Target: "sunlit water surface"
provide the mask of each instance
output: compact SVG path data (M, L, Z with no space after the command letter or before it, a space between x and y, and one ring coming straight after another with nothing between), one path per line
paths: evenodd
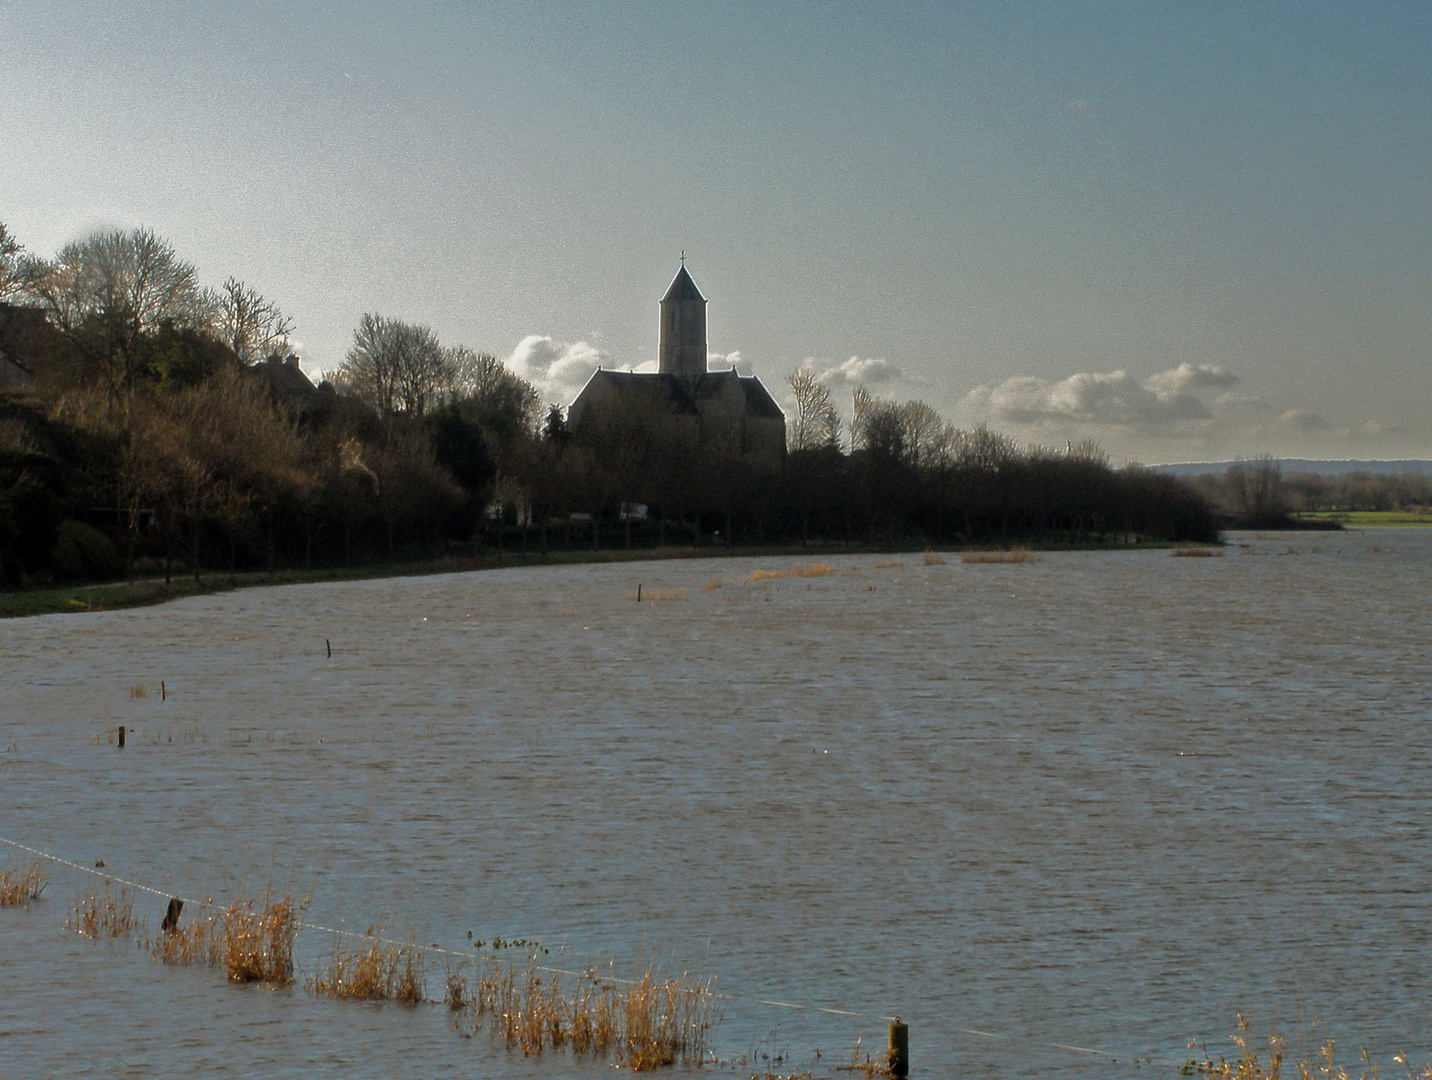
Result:
M1431 1040L1428 642L1432 529L1235 538L1222 558L1173 558L1168 551L1047 554L1026 565L927 564L920 556L833 557L834 575L748 581L753 570L807 567L814 559L712 560L506 571L243 591L142 610L0 622L0 835L187 896L255 894L271 883L311 896L308 918L471 951L467 936L540 939L547 963L711 972L728 999L714 1042L726 1073L829 1071L862 1045L883 1047L887 1015L908 1020L916 1075L1174 1075L1195 1040L1223 1053L1240 1009L1294 1037L1310 1032L1423 1061ZM97 944L60 931L66 906L94 883L57 866L40 904L0 913L0 1076L606 1076L611 1066L552 1053L528 1060L487 1038L460 1038L445 1009L354 1004L228 984L212 970L164 968L129 942ZM298 944L302 976L329 944L306 930ZM760 998L865 1014L853 1017L760 1004ZM163 903L139 899L152 934ZM119 723L133 732L123 752L110 743Z

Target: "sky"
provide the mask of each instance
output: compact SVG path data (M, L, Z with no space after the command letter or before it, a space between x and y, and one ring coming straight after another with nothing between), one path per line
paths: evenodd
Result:
M97 229L152 227L212 284L237 275L290 313L306 371L336 368L364 311L429 325L444 341L498 354L554 401L568 402L596 366L655 366L658 301L684 255L706 298L712 366L754 372L781 398L788 374L806 363L824 375L846 416L855 384L895 400L923 399L961 427L983 422L1029 443L1097 438L1118 461L1218 460L1245 454L1338 458L1432 457L1432 3L963 4L720 3L77 3L0 0L0 219L30 251L45 256Z

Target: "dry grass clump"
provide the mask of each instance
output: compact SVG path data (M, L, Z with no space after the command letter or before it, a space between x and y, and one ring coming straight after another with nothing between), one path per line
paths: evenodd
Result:
M724 587L724 582L718 578L712 578L704 585L702 591L706 592L719 590Z
M1223 557L1223 550L1210 547L1181 547L1176 549L1171 553L1172 557L1193 557L1197 558L1218 557Z
M1240 1013L1238 1029L1231 1039L1237 1048L1237 1056L1231 1061L1220 1057L1216 1064L1204 1050L1202 1059L1191 1059L1180 1070L1183 1076L1213 1077L1217 1080L1281 1080L1285 1074L1292 1080L1377 1080L1381 1070L1366 1049L1361 1052L1362 1064L1350 1072L1335 1061L1335 1043L1330 1040L1320 1047L1316 1055L1286 1065L1286 1044L1281 1037L1274 1035L1267 1037L1267 1058L1260 1058L1250 1022ZM1408 1080L1432 1080L1432 1064L1415 1073L1404 1055L1398 1053L1392 1059L1405 1069Z
M137 684L129 690L129 697L132 699L142 699L148 697L147 688L141 684Z
M196 910L187 917L182 915L176 927L150 942L151 958L167 964L185 966L194 965L217 966L223 963L225 952L223 914L215 910L212 899L206 899L198 904Z
M643 590L640 594L634 593L630 594L630 599L648 602L681 600L685 598L687 592L682 588L676 589L663 589Z
M275 902L263 902L257 909L248 901L233 903L224 914L224 965L230 980L243 983L256 982L284 985L293 982L293 948L298 929L299 906L288 895Z
M874 569L903 568L904 564L899 561L885 561L874 563Z
M1025 549L1017 548L1009 551L967 551L961 554L961 562L969 564L1019 564L1039 561L1039 556Z
M467 977L463 970L463 963L449 964L446 973L444 1002L450 1009L457 1010L464 1009L473 1003Z
M524 971L488 962L480 972L474 1002L474 1026L486 1018L494 1034L501 1036L509 1048L522 1050L525 1056L540 1055L545 1049L567 1047L577 1056L612 1057L638 1072L675 1063L698 1064L707 1056L709 1031L715 1021L715 1001L708 982L686 976L662 980L649 971L636 983L623 987L588 972L570 996L565 993L558 974L539 970L534 964Z
M825 563L814 563L807 567L802 567L773 570L755 570L745 579L750 582L784 578L805 578L825 576L836 573L836 569L833 565Z
M945 565L945 561L938 553L926 551L923 556L923 564L926 566L934 566Z
M308 982L309 989L316 994L351 1000L390 1000L414 1005L425 1000L426 960L424 953L412 943L397 945L370 935L364 937L363 944L355 949L347 946L344 935L335 935L333 950L324 964ZM458 1001L466 998L466 980L460 976L460 985L455 988L455 972L449 971L446 1000L455 1008L463 1006L454 1003L454 989L458 990Z
M293 946L297 935L301 905L288 896L276 901L238 901L219 912L210 900L201 901L196 912L187 918L181 915L179 925L150 943L153 958L168 964L222 966L231 981L244 983L255 982L286 985L293 981Z
M10 867L0 872L0 907L26 906L39 897L46 884L44 863L37 859L21 865Z
M124 886L113 892L110 881L106 881L102 889L78 900L64 921L63 927L91 939L128 936L138 925L133 912L133 898L131 890Z

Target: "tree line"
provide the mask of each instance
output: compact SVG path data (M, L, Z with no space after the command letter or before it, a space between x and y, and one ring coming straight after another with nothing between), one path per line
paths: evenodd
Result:
M1266 454L1234 461L1223 473L1210 473L1191 478L1189 482L1213 506L1227 526L1255 528L1288 528L1297 526L1296 514L1314 512L1394 511L1427 512L1432 509L1432 477L1414 473L1386 474L1357 471L1336 476L1304 472L1285 474L1282 466L1272 455Z
M1140 469L1113 469L1097 447L1027 448L986 429L956 430L920 401L896 405L857 390L847 425L825 384L808 368L791 375L790 454L774 467L694 442L658 417L614 412L576 438L566 427L565 413L490 354L442 343L430 329L372 312L360 316L348 354L332 378L313 387L291 353L292 319L254 287L232 277L209 289L167 241L146 229L104 231L67 245L50 260L32 255L0 223L0 581L10 587L52 579L99 579L150 571L200 573L224 569L361 562L477 547L623 546L713 542L898 542L1082 541L1113 536L1167 539L1213 538L1216 528L1210 506L1187 486Z

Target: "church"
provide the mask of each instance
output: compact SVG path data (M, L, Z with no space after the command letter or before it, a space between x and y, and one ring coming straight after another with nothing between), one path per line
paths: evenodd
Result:
M785 454L785 415L757 376L742 376L734 370L708 371L706 301L683 263L660 303L658 372L596 371L569 407L568 427L576 438L602 424L627 417L656 422L674 434L685 435L707 449L773 467L779 465Z

